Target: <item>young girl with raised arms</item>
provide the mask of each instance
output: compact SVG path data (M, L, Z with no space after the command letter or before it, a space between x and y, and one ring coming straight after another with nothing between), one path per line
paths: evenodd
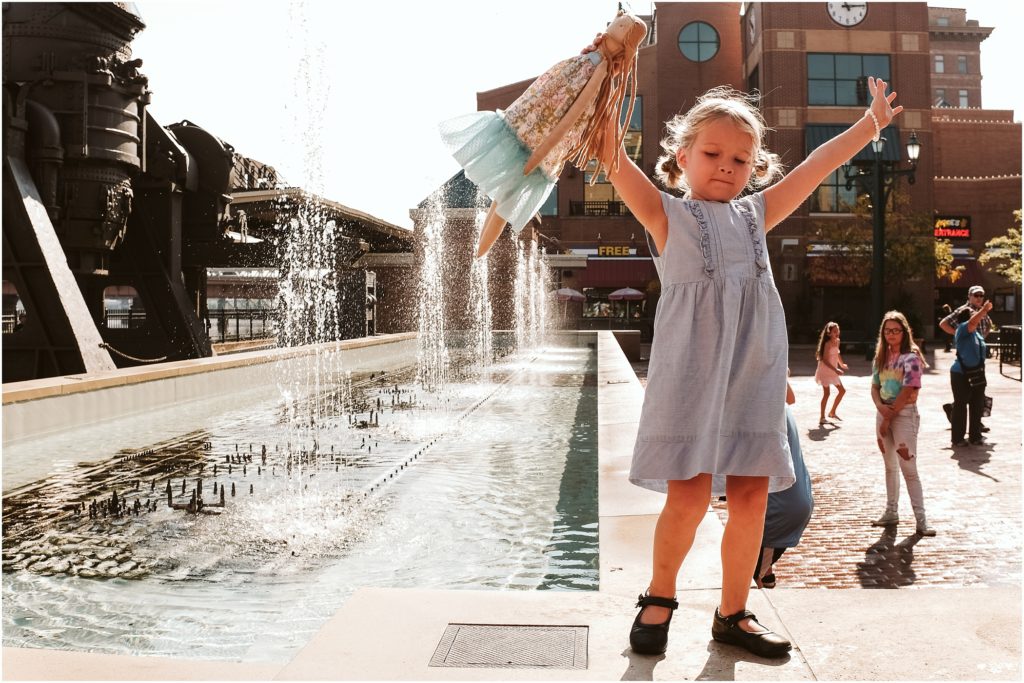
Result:
M713 496L727 495L728 517L722 540L722 590L712 624L712 638L766 657L783 657L792 648L788 640L760 625L746 604L761 541L768 492L790 487L794 481L784 411L788 348L784 310L770 269L765 234L792 213L826 177L868 144L903 108L890 106L897 94L886 95L886 82L869 77L870 108L847 130L820 146L783 178L779 158L762 147L766 125L752 97L726 88L715 88L699 98L692 110L669 120L656 175L670 189L683 191L684 198L661 192L620 146L605 150L610 181L646 232L662 285L649 368L649 376L630 473L631 483L668 494L654 533L652 578L646 592L639 597L629 642L635 653L664 653L675 600L677 575Z
M830 386L836 385L838 391L828 417L835 419L840 419L836 413L837 408L846 392L840 377L849 368L842 360L840 352L840 328L837 322L828 322L822 330L816 351L817 367L814 380L823 388L823 395L821 400L819 425L824 425L826 420L826 409L830 393Z

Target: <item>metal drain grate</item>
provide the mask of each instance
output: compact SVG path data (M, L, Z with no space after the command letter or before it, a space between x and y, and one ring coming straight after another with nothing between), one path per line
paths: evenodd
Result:
M446 629L428 665L434 667L587 669L588 626L449 624Z

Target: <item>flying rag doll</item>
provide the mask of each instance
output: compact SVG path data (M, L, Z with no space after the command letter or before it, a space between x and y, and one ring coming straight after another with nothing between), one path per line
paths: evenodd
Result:
M493 200L484 223L476 256L483 256L497 239L506 222L518 233L539 210L556 184L564 165L568 160L583 171L591 159L598 160L597 172L610 170L601 156L606 150L606 137L610 128L616 132L615 149L621 144L626 129L619 126L609 127L609 121L618 122L627 87L630 91L629 121L635 99L637 51L647 32L646 24L634 15L621 11L602 36L596 50L561 61L536 79L506 110L475 112L440 124L441 137L465 171L465 175Z

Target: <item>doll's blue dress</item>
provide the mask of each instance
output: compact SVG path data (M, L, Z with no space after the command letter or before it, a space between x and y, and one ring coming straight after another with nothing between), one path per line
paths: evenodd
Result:
M566 135L530 174L524 175L523 170L531 155L570 108L602 60L601 52L592 52L561 61L539 77L505 110L475 112L440 123L441 137L470 180L497 205L497 214L509 222L513 230L519 232L540 209L557 183L570 148L580 137L593 115L595 104L591 104Z

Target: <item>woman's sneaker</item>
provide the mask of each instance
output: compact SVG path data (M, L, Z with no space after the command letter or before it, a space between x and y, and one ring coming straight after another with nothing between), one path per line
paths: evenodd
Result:
M898 512L891 510L886 510L881 517L871 523L874 526L880 526L878 527L897 525L899 521Z

